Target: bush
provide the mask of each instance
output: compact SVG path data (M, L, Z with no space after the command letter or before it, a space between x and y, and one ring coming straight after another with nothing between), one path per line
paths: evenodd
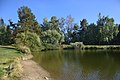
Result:
M42 49L41 41L39 37L36 33L27 32L25 33L21 33L17 34L17 35L15 39L16 44L20 46L18 47L24 52L28 51L29 53L29 49L28 49L29 47L31 51L38 51Z
M20 45L16 45L17 49L19 50L23 53L27 54L31 54L31 51L29 47Z
M47 43L42 44L44 45L45 49L46 50L50 50L59 49L61 47L59 45L55 45L54 43L54 45L49 43L50 44Z

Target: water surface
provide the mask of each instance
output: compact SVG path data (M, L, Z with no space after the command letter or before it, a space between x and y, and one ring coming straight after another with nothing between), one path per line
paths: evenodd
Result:
M62 50L64 51L54 50L56 51L52 51L38 52L34 53L34 60L39 64L45 69L49 72L50 72L52 77L56 80L120 80L120 51L94 51L96 50L89 51L71 50Z

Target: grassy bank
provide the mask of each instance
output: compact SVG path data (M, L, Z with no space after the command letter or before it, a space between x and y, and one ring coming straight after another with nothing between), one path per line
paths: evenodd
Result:
M88 50L86 49L93 50L99 49L104 50L119 50L120 49L120 45L85 45L81 44L83 45L71 44L73 45L69 44L71 45L64 45L62 46L64 50L65 49L75 49Z
M113 49L119 50L120 49L120 45L86 45L82 46L82 49L98 49L111 50L115 50Z
M20 77L20 72L22 71L20 61L20 57L23 55L18 51L16 50L9 47L10 48L5 48L4 46L4 49L1 45L0 50L0 80L18 80L19 75Z

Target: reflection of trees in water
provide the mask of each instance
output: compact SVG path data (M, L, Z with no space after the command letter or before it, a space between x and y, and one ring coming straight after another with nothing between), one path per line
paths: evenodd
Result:
M83 67L83 75L87 77L88 76L91 74L98 76L99 74L99 78L100 80L103 79L110 80L115 76L116 72L120 69L120 65L119 65L120 63L115 63L118 61L120 61L120 60L116 60L119 59L120 59L118 56L114 56L110 55L112 54L117 55L113 52L111 53L111 51L106 51L108 52L104 51L99 51L97 52L90 52L84 53L84 54L80 59L80 61ZM98 75L96 75L96 71L97 73L98 71ZM93 74L94 72L95 74Z
M62 60L64 60L62 56L62 52L57 50L53 51L46 51L35 53L34 58L34 60L38 63L49 72L50 72L53 77L58 77L58 75L60 75L61 66L62 66L64 61Z
M120 53L118 51L84 51L84 52L78 50L77 51L72 51L72 50L71 51L67 51L64 53L64 58L65 60L64 61L65 61L64 63L66 62L68 67L66 69L68 68L70 71L66 71L70 73L71 70L71 75L73 75L76 76L76 74L78 72L79 76L83 77L81 79L94 79L95 78L95 79L108 79L111 80L112 78L115 78L116 74L117 71L120 69L120 64L119 61L120 61L120 56L119 56L120 54L117 54ZM78 71L74 72L74 70L79 70L79 72ZM73 68L77 68L73 70ZM117 74L120 74L120 72L118 73ZM73 67L73 65L76 65ZM74 72L74 74L72 74ZM82 68L82 71L81 71ZM73 72L72 71L73 70ZM91 76L93 76L91 77ZM66 64L65 64L66 65ZM80 77L79 78L80 78ZM71 80L72 80L72 79Z
M120 62L119 64L120 59L120 55L118 51L89 51L71 50L59 51L55 50L57 51L51 51L41 52L36 54L34 60L38 62L40 64L47 70L51 73L52 73L52 76L58 78L58 80L68 80L68 78L70 78L69 80L81 80L79 79L86 80L91 80L95 79L100 80L107 79L105 80L117 79L115 78L119 79L120 72Z

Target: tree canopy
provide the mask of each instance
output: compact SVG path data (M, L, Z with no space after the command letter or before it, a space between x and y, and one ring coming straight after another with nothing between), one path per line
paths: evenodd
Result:
M85 44L93 44L97 45L110 44L120 44L120 24L115 24L114 18L110 18L109 16L102 16L101 13L99 14L98 19L96 22L97 23L89 23L85 18L81 20L80 21L79 23L75 23L74 20L74 18L70 15L65 18L63 17L59 18L56 16L52 16L50 19L50 20L46 17L44 18L42 23L39 23L36 19L36 18L31 9L26 6L23 6L17 9L19 10L17 11L19 20L18 21L17 23L12 22L12 20L9 20L9 24L7 26L4 22L4 19L1 18L0 21L0 44L3 45L8 45L13 44L25 46L30 48L31 50L34 49L33 51L38 48L39 49L54 49L59 48L61 44L69 44L73 42L82 42Z

